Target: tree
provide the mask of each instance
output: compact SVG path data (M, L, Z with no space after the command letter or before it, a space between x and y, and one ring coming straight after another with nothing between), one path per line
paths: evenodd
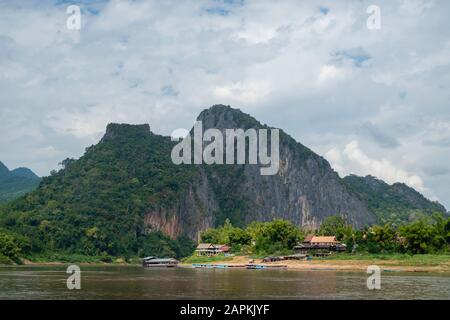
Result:
M277 219L270 222L262 223L254 223L249 226L248 230L255 242L255 248L258 253L267 253L272 254L278 252L287 252L293 249L302 236L300 229L288 221L279 219Z
M420 254L431 253L444 249L446 244L446 240L442 230L440 230L439 221L437 224L433 224L428 221L424 219L418 221L400 228L400 233L406 240L406 249L411 252Z
M13 237L7 234L3 233L0 232L0 255L2 255L12 260L13 261L18 262L20 261L19 256L21 250L19 246Z
M238 245L247 245L251 244L252 237L251 236L247 231L239 228L235 228L229 232L229 241L231 246Z
M347 236L351 235L352 228L346 222L341 216L330 216L325 218L321 225L319 231L319 235L328 236L336 236L337 240L341 241Z
M226 219L224 225L218 228L214 229L210 229L202 233L201 236L202 242L208 243L221 244L226 244L232 246L230 247L236 246L247 245L251 243L252 237L247 231L232 225L229 219Z
M202 232L200 237L202 242L207 243L220 243L221 241L221 237L222 235L221 230L212 228Z
M396 252L400 251L401 247L398 235L396 230L390 225L387 224L383 226L376 225L362 230L355 233L355 238L360 250L363 250L373 254L381 253L385 253Z

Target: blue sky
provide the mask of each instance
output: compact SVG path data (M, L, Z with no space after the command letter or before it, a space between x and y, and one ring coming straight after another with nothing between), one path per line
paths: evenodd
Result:
M0 160L10 167L26 166L45 176L63 159L82 155L86 146L97 143L108 122L149 123L154 132L168 135L177 128L189 128L200 111L214 104L223 103L239 108L265 123L282 128L296 139L327 158L341 176L353 173L361 175L372 174L391 183L401 180L450 208L450 89L450 21L446 13L450 12L450 2L442 0L406 0L376 1L381 9L381 30L369 30L366 26L368 1L248 1L193 1L0 1ZM82 10L82 28L77 32L66 28L66 7L71 4L79 4Z

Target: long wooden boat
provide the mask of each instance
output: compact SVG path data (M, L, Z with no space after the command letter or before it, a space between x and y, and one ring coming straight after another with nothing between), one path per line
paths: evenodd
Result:
M216 264L192 264L192 267L195 268L216 269L239 269L237 268L244 269L286 269L288 265L260 265L256 264L238 265Z
M287 265L263 265L253 264L249 264L245 267L248 269L286 269L287 267Z
M246 265L237 265L219 264L192 264L192 267L195 268L199 268L218 269L231 269L242 268L246 268Z
M148 268L156 267L163 268L170 268L177 267L179 262L178 260L171 258L164 258L148 257L143 259L143 267Z

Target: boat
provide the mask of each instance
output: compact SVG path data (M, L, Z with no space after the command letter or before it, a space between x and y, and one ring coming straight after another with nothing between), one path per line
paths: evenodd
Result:
M192 264L192 267L195 268L199 268L218 269L223 269L240 268L246 268L246 265L237 265L219 264Z
M260 265L256 264L238 265L217 264L192 264L192 267L195 268L216 269L235 269L239 268L244 269L286 269L288 265Z
M192 267L195 268L213 268L214 266L215 265L207 264L192 264Z
M286 269L287 267L287 265L263 265L253 264L249 264L245 266L247 267L245 268L250 269Z
M160 268L164 267L168 268L173 267L177 267L179 262L178 260L171 258L163 258L151 257L147 257L143 259L143 267L149 268L152 267L160 267Z

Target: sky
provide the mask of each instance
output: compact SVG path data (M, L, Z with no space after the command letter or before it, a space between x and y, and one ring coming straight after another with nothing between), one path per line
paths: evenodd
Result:
M43 177L58 166L62 159L81 157L86 147L99 142L109 122L132 123L149 123L153 132L167 135L179 128L189 129L200 111L215 104L230 105L252 115L263 123L281 128L300 142L326 158L339 174L373 175L390 183L403 182L450 208L450 4L448 0L327 1L270 0L64 1L0 1L0 160L10 168L27 166ZM67 28L68 5L78 5L81 10L81 25L79 31ZM373 3L380 8L380 29L368 28L367 21L373 14L366 11Z

